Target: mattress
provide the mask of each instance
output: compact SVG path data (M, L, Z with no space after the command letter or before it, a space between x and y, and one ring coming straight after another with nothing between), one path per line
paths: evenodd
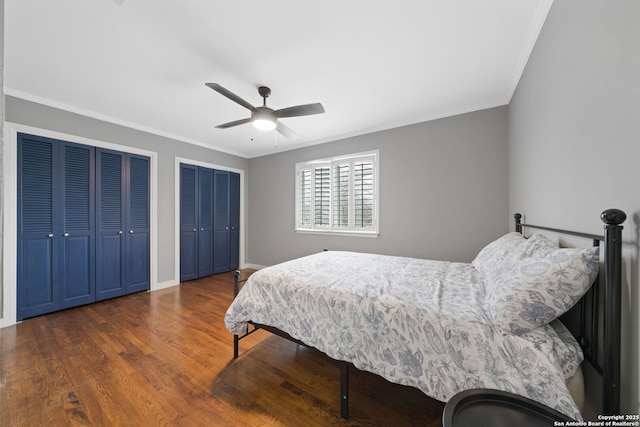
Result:
M565 384L573 376L582 360L580 347L568 330L557 320L521 335L506 333L492 324L485 298L484 278L471 264L338 251L326 251L259 270L250 277L225 314L225 327L234 334L245 333L249 321L275 327L338 360L350 362L359 369L375 373L395 383L411 386L440 401L448 401L455 393L472 388L493 388L529 397L576 419L582 418Z

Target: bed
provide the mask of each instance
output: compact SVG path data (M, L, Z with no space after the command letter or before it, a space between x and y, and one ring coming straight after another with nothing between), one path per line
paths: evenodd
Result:
M600 216L605 223L605 236L596 236L521 223L521 215L516 214L516 231L503 236L485 247L470 264L351 252L325 251L262 269L250 276L242 288L237 274L234 288L235 298L225 316L225 326L234 336L234 357L238 357L238 341L260 328L321 351L341 363L341 416L348 418L348 371L350 366L377 374L392 382L418 388L435 399L446 401L460 391L476 388L498 389L531 398L579 421L583 417L567 387L585 356L604 376L604 413L619 413L619 331L621 224L627 216L620 210L607 210ZM591 239L594 245L584 248L561 248L542 234L522 235L525 229L540 229ZM558 318L577 304L580 314L578 330L570 332ZM599 282L600 259L604 264L603 292L591 285ZM596 313L602 307L603 317Z

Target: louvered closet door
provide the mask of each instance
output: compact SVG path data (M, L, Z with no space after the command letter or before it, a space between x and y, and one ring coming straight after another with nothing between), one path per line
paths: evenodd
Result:
M97 170L96 175L97 207L97 246L96 257L97 261L96 270L96 299L101 300L120 296L126 293L124 276L125 272L124 258L125 254L124 220L125 190L124 182L125 154L109 150L98 149L96 155Z
M18 309L18 320L95 301L94 196L93 192L94 148L87 146L19 133L18 140Z
M48 139L18 134L18 215L17 316L18 320L56 310L59 305L59 281L55 277L58 272L53 266L58 263L58 254L55 248L60 243L59 229L54 228L54 187L55 177L58 172L58 153L56 141Z
M226 272L230 270L229 263L229 234L230 236L229 193L230 185L229 172L226 171L214 170L214 238L213 252L214 258L214 273Z
M150 219L149 158L110 150L98 149L96 178L97 186L97 226L98 232L97 254L97 286L96 299L101 300L149 289L150 283Z
M180 225L180 282L207 276L213 274L213 170L208 168L181 164Z
M125 213L125 222L127 231L125 239L125 282L126 294L150 289L150 221L149 214L150 208L149 193L149 157L127 154L126 159L127 172L125 176L127 178Z
M198 167L198 198L197 202L198 208L198 277L202 277L213 274L213 170L208 168Z
M59 206L63 209L61 213L62 219L62 270L60 279L62 284L60 309L67 308L95 301L95 250L94 223L95 219L94 204L94 147L69 143L64 143L59 146L63 153L61 157L64 164L61 170L62 178L59 183L63 186L61 191L64 195L64 202Z
M198 232L197 186L197 166L181 164L180 171L180 254L180 280L181 282L198 278Z
M234 270L239 268L239 243L240 221L240 175L237 173L230 173L229 216L230 227L229 242L229 269Z

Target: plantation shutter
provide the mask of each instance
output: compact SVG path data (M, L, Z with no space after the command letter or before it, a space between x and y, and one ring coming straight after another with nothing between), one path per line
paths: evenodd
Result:
M378 151L349 156L300 163L296 164L296 231L351 233L359 235L373 235L378 233L377 202L377 159Z
M328 226L330 217L330 197L331 193L330 180L330 167L317 167L315 170L315 181L314 185L315 203L315 225L324 226Z
M311 187L311 169L302 169L299 174L299 198L300 202L299 207L299 225L303 227L311 227L311 206L312 202Z
M343 163L342 164L338 164L333 167L334 175L333 202L333 227L349 227L349 221L349 163Z
M354 187L355 209L355 227L371 227L373 223L374 194L373 189L374 184L373 167L373 162L359 162L354 165Z

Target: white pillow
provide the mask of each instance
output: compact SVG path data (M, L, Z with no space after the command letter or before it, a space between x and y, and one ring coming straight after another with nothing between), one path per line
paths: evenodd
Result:
M502 267L508 256L512 256L519 251L519 247L524 244L526 240L521 233L515 232L511 232L490 243L482 249L471 263L485 278L490 280L493 273Z
M547 324L567 311L586 293L595 279L599 266L598 247L582 248L559 248L545 236L537 234L530 237L517 253L494 272L486 284L488 310L494 322L500 329L516 334L520 334Z

